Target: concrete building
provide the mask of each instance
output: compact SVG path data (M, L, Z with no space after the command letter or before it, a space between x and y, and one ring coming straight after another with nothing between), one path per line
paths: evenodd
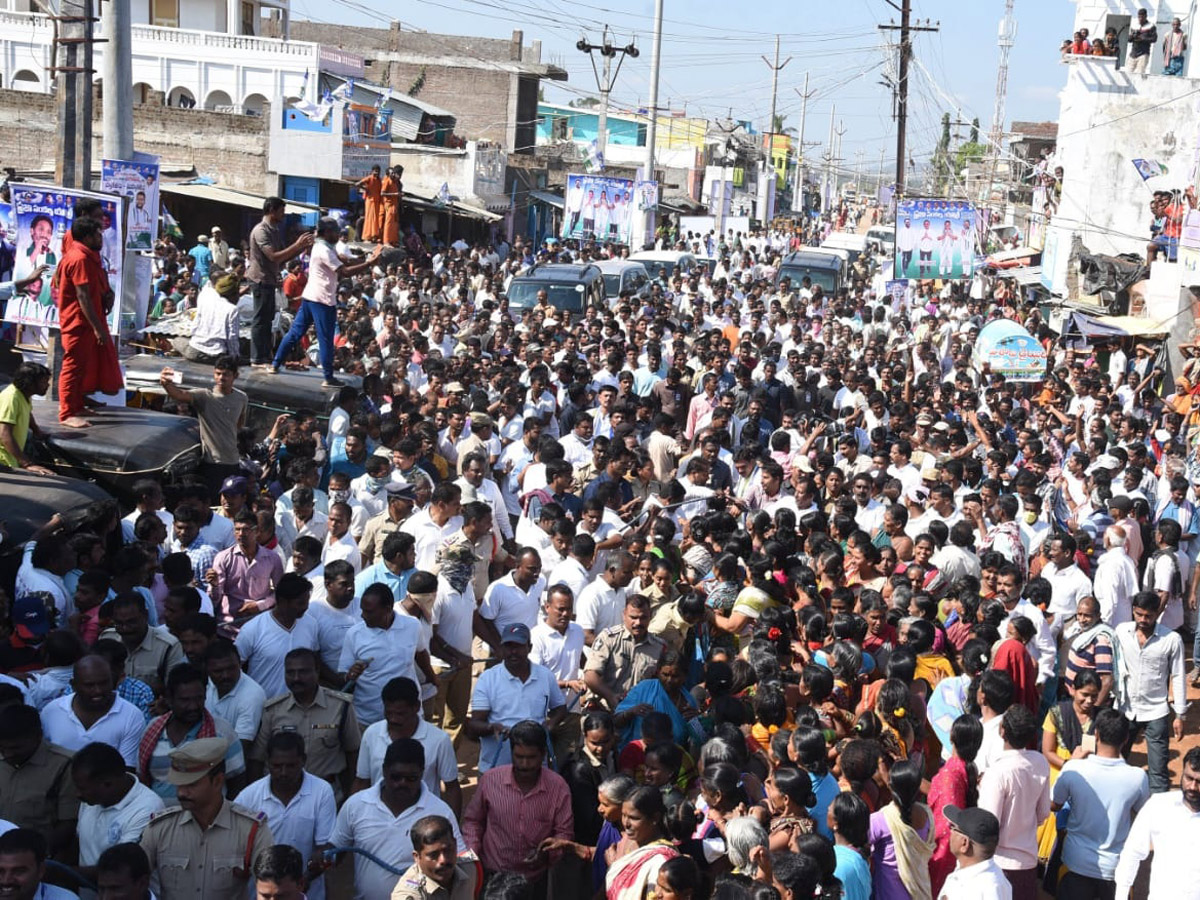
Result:
M1188 52L1182 77L1163 76L1161 44L1173 16L1181 17L1185 31L1192 34L1196 23L1191 0L1076 0L1075 30L1086 27L1092 36L1102 36L1107 28L1116 28L1121 36L1118 57L1073 56L1065 57L1066 83L1060 95L1060 111L1053 164L1064 169L1061 201L1046 230L1042 262L1042 284L1056 296L1077 300L1077 250L1082 247L1093 253L1145 255L1150 232L1149 202L1154 190L1183 190L1194 180L1200 158L1196 94L1200 89L1200 66ZM1180 249L1180 262L1167 262L1162 254L1151 270L1143 309L1135 311L1159 322L1170 322L1176 340L1188 337L1194 321L1188 316L1177 315L1187 301L1186 286L1200 283L1200 251ZM1131 74L1127 67L1127 26L1143 5L1150 10L1150 20L1157 23L1160 40L1151 57L1150 75ZM1132 160L1143 159L1165 166L1165 173L1143 180Z
M314 43L286 39L290 26L289 0L154 0L133 6L132 63L135 101L214 111L261 114L263 107L275 97L295 98L300 94L306 72L315 78L320 70L362 78L362 58ZM54 25L47 15L30 11L31 0L0 0L0 87L40 93L49 92L51 85L46 73L51 64ZM105 44L95 44L95 70L101 72ZM262 36L273 31L280 37Z
M389 29L348 27L298 20L291 25L293 37L342 48L365 57L367 79L449 111L456 117L458 134L469 140L486 140L503 146L509 153L532 153L535 145L538 96L542 81L567 81L567 72L560 66L543 61L540 40L525 46L522 31L514 31L511 41L407 31L394 21Z

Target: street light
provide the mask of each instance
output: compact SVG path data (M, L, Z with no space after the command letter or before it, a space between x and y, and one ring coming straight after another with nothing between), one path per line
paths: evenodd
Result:
M591 44L584 36L576 43L576 49L589 55L602 101L597 130L597 152L603 161L607 140L607 116L609 101L609 96L625 57L636 58L640 55L637 46L632 42L620 48L612 43L607 24L603 30L602 44ZM598 51L603 60L602 73L597 68L592 53ZM611 62L617 57L616 71L612 71Z

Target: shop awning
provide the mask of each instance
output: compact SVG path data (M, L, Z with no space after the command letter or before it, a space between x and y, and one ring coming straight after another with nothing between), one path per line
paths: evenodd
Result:
M475 206L458 201L451 201L447 203L440 203L431 198L426 198L405 191L404 196L404 204L417 209L478 219L487 222L494 222L502 220L503 216Z
M1064 334L1075 332L1087 337L1097 338L1135 336L1162 336L1169 333L1169 328L1166 323L1154 321L1146 318L1130 316L1093 316L1077 311L1071 313L1064 329Z
M216 185L199 183L173 183L163 182L160 186L162 192L172 195L227 204L253 210L261 213L265 197ZM285 210L287 214L307 216L320 212L320 207L295 201L287 201Z
M534 190L529 193L533 199L549 205L561 210L564 208L564 201L562 197L545 191Z
M1041 255L1041 251L1030 247L1025 246L992 254L985 259L985 266L1001 269L1027 266L1032 259Z
M1004 278L1012 278L1021 286L1041 286L1041 278L1042 268L1039 264L1038 266L1024 266L1006 270L1002 273Z

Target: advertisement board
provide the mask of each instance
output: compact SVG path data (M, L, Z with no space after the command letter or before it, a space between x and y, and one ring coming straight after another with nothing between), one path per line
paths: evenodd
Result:
M563 239L588 240L630 244L632 216L634 205L634 182L628 179L579 174L567 175L562 228L560 235Z
M14 279L23 279L44 264L47 268L45 272L12 298L5 309L5 320L25 325L57 328L59 323L57 299L51 285L54 271L62 259L62 239L73 223L73 208L78 199L89 198L100 200L102 208L103 240L100 256L115 296L122 296L122 270L124 258L123 228L119 211L122 201L120 197L31 183L10 184L12 223L15 229ZM119 334L120 304L115 303L109 317L110 332Z
M925 199L903 199L897 207L894 270L894 279L958 279L971 277L974 271L981 221L977 208L966 201Z

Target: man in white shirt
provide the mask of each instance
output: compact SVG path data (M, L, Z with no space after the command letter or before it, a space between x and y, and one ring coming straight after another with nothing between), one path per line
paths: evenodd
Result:
M1027 707L1017 702L1004 713L1000 731L1005 747L980 778L978 807L992 813L1001 824L995 855L996 864L1001 868L1020 899L1037 897L1038 827L1050 812L1049 765L1041 752L1022 749L1031 745L1040 732L1039 724Z
M1074 562L1077 544L1073 536L1061 532L1048 538L1046 544L1050 561L1041 571L1041 576L1051 583L1052 595L1047 610L1047 616L1053 634L1057 637L1074 617L1078 599L1092 595L1092 582Z
M591 646L597 634L609 628L622 623L624 613L626 589L633 579L636 563L632 555L622 550L610 556L604 572L583 590L576 603L576 620L584 632L586 645Z
M1126 552L1126 533L1120 526L1112 525L1105 529L1103 539L1105 551L1098 559L1093 586L1093 595L1100 604L1101 619L1112 627L1132 619L1131 597L1138 591L1138 575L1136 565Z
M372 266L383 250L383 245L377 246L374 252L362 262L352 265L344 264L334 248L341 228L336 218L324 217L318 223L316 231L319 239L313 244L307 283L302 294L301 307L288 333L282 341L271 365L272 372L278 373L293 347L308 331L311 326L316 325L320 362L324 373L323 387L341 387L344 383L335 378L333 369L334 349L333 343L336 324L336 309L339 282L343 279L350 278Z
M461 504L462 489L454 482L443 482L435 487L428 507L415 513L401 525L399 531L413 535L416 541L416 569L430 572L434 571L437 550L443 540L452 535L462 527L462 521L459 515Z
M541 572L541 560L537 551L526 547L517 557L517 566L513 571L490 585L474 617L474 633L496 650L500 647L500 633L510 625L520 623L530 629L537 624L538 612L546 584Z
M569 588L573 599L578 599L591 581L589 571L593 563L595 554L595 541L591 535L579 533L572 540L568 556L550 572L547 582L550 588L561 583Z
M1195 897L1200 880L1200 855L1195 851L1200 844L1200 747L1193 747L1183 756L1180 792L1153 794L1142 808L1129 831L1115 871L1116 897L1127 898L1138 875L1141 862L1153 851L1148 897Z
M413 848L410 833L415 822L429 815L443 816L450 822L457 846L465 846L455 815L448 805L430 792L424 781L425 753L419 741L409 738L395 741L389 747L384 758L382 778L372 786L351 796L339 811L331 840L335 846L359 848L381 860L391 860L402 866L413 857ZM400 877L381 867L361 854L354 854L354 900L376 900L390 897Z
M205 657L208 680L205 707L216 718L220 718L231 724L243 746L243 753L248 755L261 722L263 710L267 697L262 687L241 670L241 661L235 645L230 641L218 640L209 644Z
M102 742L93 742L80 750L71 760L71 774L80 802L77 826L80 870L85 877L94 878L94 867L103 851L117 843L138 842L151 816L165 808L162 798L127 770L121 754L114 747Z
M957 867L947 878L938 896L938 900L1012 900L1012 888L1004 872L993 858L1000 838L1000 825L995 815L978 807L961 808L948 804L942 811L950 824L949 848L957 862Z
M1147 766L1152 793L1160 793L1169 790L1168 758L1170 736L1182 741L1187 703L1184 649L1181 636L1158 623L1161 599L1154 591L1142 591L1132 598L1132 622L1121 623L1115 628L1116 644L1114 656L1119 656L1124 677L1121 710L1132 723L1136 734L1144 730L1147 746Z
M285 844L298 849L306 864L320 861L324 851L333 847L331 837L336 817L336 806L333 788L329 782L305 770L306 754L304 739L297 732L274 733L267 741L267 769L270 774L251 783L238 794L234 801L251 812L264 814L277 846ZM307 886L307 900L325 900L324 878L318 878Z
M567 700L568 709L575 708L586 689L581 673L585 643L583 630L578 623L571 621L574 607L574 600L568 588L561 584L554 584L548 590L544 608L545 620L532 629L530 661L549 669L554 675ZM565 760L577 747L580 735L580 713L569 711L553 736L555 760Z

